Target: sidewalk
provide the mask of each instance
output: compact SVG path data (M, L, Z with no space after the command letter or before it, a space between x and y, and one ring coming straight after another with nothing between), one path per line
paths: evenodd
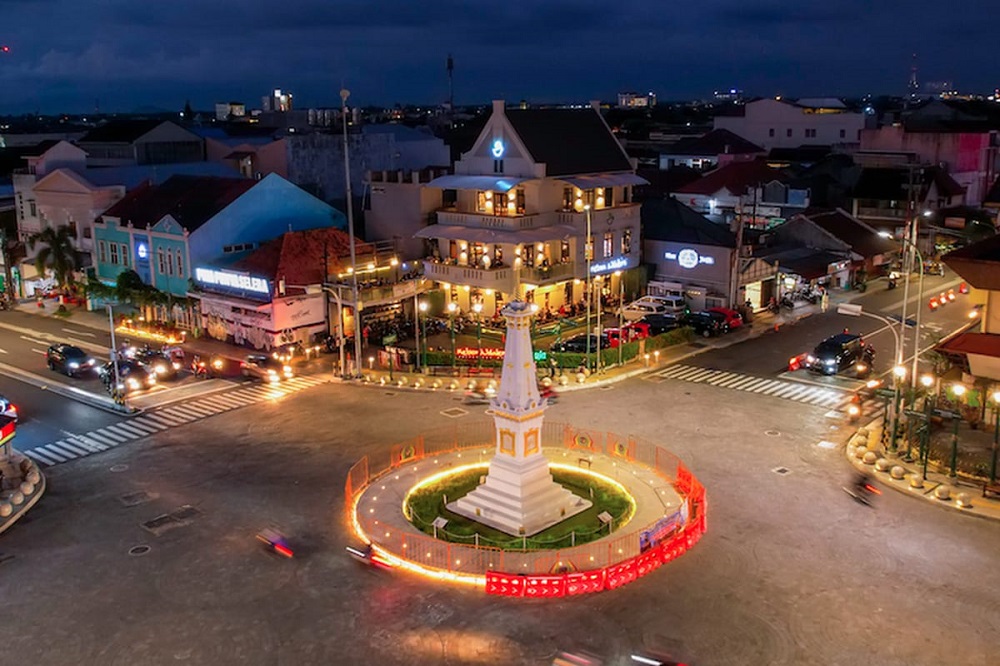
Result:
M882 443L883 425L880 418L867 426L859 428L845 447L845 453L850 463L858 470L874 476L882 486L932 504L976 517L1000 521L1000 498L995 495L983 497L982 483L975 484L962 478L951 477L928 468L925 481L923 477L923 468L920 461L906 462L900 453L885 451Z

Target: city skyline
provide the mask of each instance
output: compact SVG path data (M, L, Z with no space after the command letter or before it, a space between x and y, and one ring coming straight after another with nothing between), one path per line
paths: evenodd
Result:
M162 6L137 6L118 0L91 6L84 13L66 0L2 1L5 20L0 42L11 50L0 54L0 113L87 113L95 110L125 112L144 108L181 109L187 99L197 109L208 109L217 101L239 100L253 108L274 87L293 92L298 108L338 106L340 86L350 88L352 104L390 106L396 103L439 104L449 98L445 62L450 52L455 59L455 104L479 104L495 98L551 103L613 98L619 90L654 91L661 100L709 98L714 89L740 88L750 95L827 95L904 94L915 52L920 81L950 81L960 91L992 92L998 82L990 66L988 6L984 0L971 0L961 14L943 15L939 4L924 0L879 3L874 9L859 0L847 0L833 7L823 3L765 2L747 8L734 0L714 0L660 14L637 0L625 0L613 14L597 1L531 0L481 7L457 0L447 0L427 6L396 0L326 2L303 0L278 12L268 4L201 3L185 0ZM931 25L935 31L932 49L925 30Z

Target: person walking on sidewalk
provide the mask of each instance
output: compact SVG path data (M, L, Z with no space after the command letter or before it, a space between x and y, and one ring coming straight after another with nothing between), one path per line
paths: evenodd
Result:
M363 342L364 347L367 348L369 344L369 338L371 333L371 329L370 325L366 324L362 330Z

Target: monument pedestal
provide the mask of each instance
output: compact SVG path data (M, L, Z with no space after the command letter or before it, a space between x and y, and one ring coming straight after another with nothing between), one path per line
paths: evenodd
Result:
M450 511L515 536L531 536L589 508L593 504L555 483L550 473L547 460L540 452L531 456L519 459L505 455L492 458L485 482L467 495L447 505Z

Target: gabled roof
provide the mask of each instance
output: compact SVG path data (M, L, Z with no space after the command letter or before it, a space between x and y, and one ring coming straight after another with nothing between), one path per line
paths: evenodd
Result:
M996 235L942 255L941 259L945 264L975 288L996 291L1000 291L1000 235Z
M853 190L853 197L863 199L907 201L910 175L908 168L888 167L864 167ZM926 197L931 184L935 185L939 195L949 197L962 195L966 190L939 166L921 167L923 176L914 173L914 183L920 186L920 200L923 201Z
M725 189L734 194L744 194L748 188L776 180L783 181L784 177L780 171L770 167L762 160L732 162L708 173L700 179L678 189L677 193L711 195Z
M714 223L690 208L673 198L653 199L643 202L641 209L641 221L644 239L735 248L736 244L735 235L724 226Z
M577 175L623 171L632 171L632 165L620 144L594 109L506 109L504 114L535 162L545 163L547 176Z
M716 156L726 154L749 154L766 152L763 148L726 129L715 129L699 137L684 137L680 139L666 149L660 152L664 154L681 155Z
M111 121L90 131L78 140L78 144L95 143L132 143L162 124L169 121L151 119L145 120L120 119Z
M825 250L811 248L798 245L788 245L780 247L769 248L766 253L757 255L758 258L772 264L777 261L781 270L798 275L809 280L818 278L827 275L829 265L850 258L845 255Z
M43 155L50 149L62 141L57 139L52 139L46 140L40 142L34 146L27 148L23 154L27 157L38 157Z
M342 272L350 264L343 261L350 253L350 236L342 230L331 227L284 233L279 237L264 244L258 249L234 263L233 267L276 281L284 279L287 285L314 285L324 283L328 276ZM355 245L356 253L370 253L372 247L357 238ZM324 272L324 260L328 266Z
M863 257L868 258L882 254L886 254L898 249L898 245L889 239L881 237L876 230L841 209L837 209L829 211L818 211L801 215L827 232L850 246L852 250Z
M103 217L114 217L120 219L122 224L131 224L138 229L150 227L169 214L188 231L192 232L217 214L257 183L251 179L174 175L159 186L145 185L135 189L102 214Z

